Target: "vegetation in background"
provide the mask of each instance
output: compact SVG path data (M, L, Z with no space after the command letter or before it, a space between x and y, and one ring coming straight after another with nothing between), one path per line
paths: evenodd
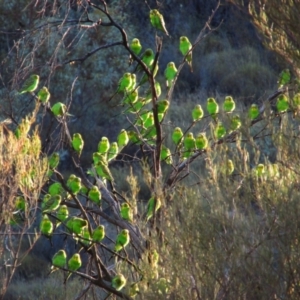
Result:
M243 14L249 14L252 20L262 37L263 42L273 51L279 54L285 61L289 62L290 66L298 77L299 75L299 67L300 61L299 42L300 38L299 33L299 26L297 21L299 16L300 4L298 1L290 0L292 1L278 0L266 0L262 1L254 0L247 1L233 0L228 1L239 5Z

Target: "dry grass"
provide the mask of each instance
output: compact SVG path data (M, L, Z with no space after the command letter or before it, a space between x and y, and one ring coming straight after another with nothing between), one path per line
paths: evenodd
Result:
M52 274L48 277L37 279L22 281L23 280L17 281L11 284L3 300L28 300L32 299L47 300L57 300L74 299L79 293L83 289L84 282L76 278L68 281L67 285L62 284L64 279L62 272ZM87 299L92 299L92 295L87 295Z
M19 138L3 124L0 125L0 162L1 166L0 175L0 192L1 196L0 205L0 226L2 235L0 236L1 244L0 248L2 269L1 274L1 279L2 283L1 290L5 290L15 271L17 266L24 258L27 252L32 246L36 239L35 235L31 237L27 249L22 249L22 239L25 233L32 225L35 219L35 215L37 210L37 203L40 191L46 180L45 176L48 166L47 160L41 156L41 143L37 132L33 131L29 136L30 127L34 120L34 117L26 117L20 124L18 128ZM17 232L18 236L11 235L12 231ZM18 204L18 199L22 199L22 205Z
M160 236L152 235L152 245L160 254L159 267L156 269L145 263L145 282L150 282L150 287L144 290L140 299L281 299L298 299L300 293L299 278L300 280L299 239L300 195L298 170L300 166L299 149L300 144L298 139L292 137L298 133L292 119L284 121L284 128L274 127L273 143L276 150L276 164L278 173L272 171L274 166L259 149L243 142L237 147L222 145L207 154L198 167L192 166L189 177L183 185L177 186L173 192L174 197L171 205L164 209L162 223L159 228L163 237L163 243ZM222 171L222 166L228 157L234 161L235 169L233 175L227 176ZM265 163L265 172L263 176L256 177L254 170L257 163ZM168 290L165 295L158 287L160 278L165 278L168 283Z

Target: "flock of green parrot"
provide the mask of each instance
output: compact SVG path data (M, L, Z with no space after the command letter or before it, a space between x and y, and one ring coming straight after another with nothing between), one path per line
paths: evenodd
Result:
M98 144L97 151L93 153L93 167L97 175L104 180L114 181L109 168L109 163L114 160L126 145L130 142L137 144L147 143L151 146L155 145L156 134L154 110L143 108L152 101L152 89L148 90L145 97L139 97L138 88L148 80L147 74L143 75L139 83L135 74L126 72L119 81L118 86L115 94L123 94L122 104L127 106L125 112L137 115L134 125L140 130L134 131L129 131L122 129L114 142L110 142L107 137L102 137ZM94 205L100 208L102 196L97 184L88 189L82 184L81 179L72 173L66 183L66 189L60 182L55 182L49 186L48 193L44 195L41 204L42 218L40 224L40 233L50 239L56 227L63 223L69 233L87 249L96 243L100 243L105 237L105 228L102 224L92 229L87 220L77 216L69 216L68 201L78 194L85 196ZM196 104L191 114L191 123L194 124L206 117L212 118L214 139L221 139L231 132L236 131L242 126L242 120L238 114L232 115L236 108L235 102L231 96L226 96L221 108L215 99L210 97L206 100L206 116L201 104ZM173 132L171 138L182 159L187 159L198 151L205 151L209 146L209 140L203 131L194 136L192 132L183 132L180 127L176 127ZM76 252L67 262L67 254L62 248L53 256L52 261L51 273L59 269L63 269L67 266L69 272L65 281L71 276L72 272L77 271L82 265L80 254ZM300 111L300 94L295 95L291 102L285 93L277 97L276 108L278 114L285 112L290 109ZM193 46L186 36L181 36L179 40L179 49L192 73L192 52ZM158 71L158 63L154 67L155 54L149 47L139 58L155 77ZM150 21L153 27L169 36L162 14L154 8L150 13ZM130 234L128 229L122 229L115 239L114 251L119 252L130 244ZM39 87L39 75L31 75L24 83L19 94L34 93ZM153 195L148 202L146 212L146 221L150 220L162 205L161 199ZM178 71L174 62L169 62L164 72L167 88L171 87L175 82ZM127 222L134 223L134 209L130 203L125 202L120 205L120 217ZM74 133L70 142L73 150L80 157L84 147L84 141L81 133ZM170 104L166 98L155 102L158 121L162 122L169 108ZM135 54L130 56L130 64L141 54L142 46L138 38L134 38L128 47ZM51 107L52 114L59 119L67 115L67 108L65 104L58 102ZM169 147L162 145L160 160L172 165L174 154ZM53 152L49 158L49 178L59 165L60 157L59 152ZM120 273L113 276L111 284L118 292L126 285L126 278ZM46 87L42 87L35 96L37 100L44 104L49 103L50 93ZM246 117L251 121L258 119L261 113L260 108L255 104L251 104ZM278 83L280 88L289 83L290 79L289 71L285 70L280 76ZM229 175L234 172L234 163L230 159L226 161L225 172ZM25 199L19 196L15 203L18 210L25 210ZM159 259L157 250L151 256L152 266L156 269ZM154 81L154 87L157 100L161 94L161 87L158 81ZM264 172L264 165L260 164L255 169L255 174L261 177ZM229 128L226 128L219 118L225 115L229 120ZM134 283L130 290L134 297L138 292L138 286ZM139 72L143 68L138 65L135 70ZM89 174L94 174L90 169Z
M66 251L62 249L55 253L52 259L52 264L51 269L49 274L54 272L60 269L66 268L66 264L69 271L67 276L65 280L65 282L67 281L72 274L72 272L76 271L81 267L82 263L81 258L79 253L75 253L67 262L67 256Z

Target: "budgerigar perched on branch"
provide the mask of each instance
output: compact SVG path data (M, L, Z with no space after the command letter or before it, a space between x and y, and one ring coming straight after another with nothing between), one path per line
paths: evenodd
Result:
M124 248L128 245L130 241L130 237L129 230L125 229L123 229L117 236L115 245L114 250L117 252Z
M207 99L207 110L210 116L216 121L217 119L217 115L219 111L219 106L215 99L211 97Z
M183 133L180 127L176 127L173 132L172 135L172 139L175 144L176 145L177 145L182 141Z
M21 94L28 92L33 92L37 89L39 82L39 75L33 74L26 80L25 81L22 86L20 93Z
M50 274L55 271L59 269L60 268L64 268L66 264L67 256L65 250L60 250L53 256L52 261L51 272L48 274Z
M68 262L68 269L71 271L76 271L80 268L82 264L80 255L79 253L75 253L70 259ZM66 279L65 278L65 282L67 281L72 274L72 272L69 272L69 273Z
M134 54L138 56L140 53L142 49L142 46L139 40L140 39L134 38L131 42L129 47ZM131 64L133 60L133 58L130 54L129 61L130 65Z
M178 70L177 69L174 62L169 62L164 72L164 73L166 80L166 85L169 89L170 87L174 81L175 78Z
M192 111L192 117L194 122L198 121L203 118L204 113L200 104L197 104Z
M117 274L112 280L112 287L114 288L118 291L120 291L126 284L126 278L121 274Z
M230 96L226 96L224 101L223 106L224 112L228 113L232 113L230 112L234 111L235 107L235 103L232 97Z
M169 34L166 28L164 19L162 14L156 9L152 9L151 11L150 9L150 21L153 27L164 32L168 37L169 35Z
M260 114L258 106L256 104L252 104L248 112L248 115L251 120L255 120L259 115Z
M180 39L180 43L179 47L180 51L184 57L188 52L189 52L189 53L186 58L186 60L190 68L191 72L193 72L192 65L192 50L190 53L189 51L192 49L192 45L189 40L186 36L181 36Z
M80 156L84 146L84 141L80 133L74 133L73 135L72 142L72 146L73 148L78 154Z
M50 93L48 89L46 88L48 87L42 87L44 88L40 89L37 95L38 99L41 103L45 103L44 104L48 102L50 98Z
M131 207L126 203L122 203L121 206L120 214L122 219L126 220L127 221L132 222L133 220L133 213Z

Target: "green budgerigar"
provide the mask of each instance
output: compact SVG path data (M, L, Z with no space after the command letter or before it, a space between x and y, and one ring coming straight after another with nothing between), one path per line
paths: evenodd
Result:
M56 182L52 184L51 184L48 189L48 193L52 196L63 193L64 190L61 183L57 182Z
M87 227L83 227L80 235L82 237L79 240L82 244L88 247L91 245L91 236L89 230L90 229L86 226Z
M163 161L165 160L167 164L172 164L173 160L172 159L172 154L170 150L170 149L163 145L162 146L162 147L160 155L160 160Z
M100 205L101 203L101 193L98 187L94 185L93 187L92 185L92 187L88 193L88 198L97 205Z
M67 258L67 256L65 250L61 249L63 250L59 250L57 253L56 252L52 258L52 263L51 270L49 274L50 274L59 269L60 268L64 268L66 264Z
M72 145L73 149L77 152L79 156L81 155L84 145L84 141L80 133L74 133L72 139Z
M223 138L226 134L226 129L222 123L220 122L218 122L215 128L214 133L216 138L219 139Z
M15 207L16 209L21 211L25 211L27 204L27 203L24 197L18 196L16 197L15 198Z
M205 133L200 133L196 136L195 140L195 144L197 149L200 150L205 150L208 146L208 140Z
M153 27L164 32L168 37L169 35L169 34L166 28L164 19L162 14L156 9L152 9L151 11L150 9L150 21Z
M17 225L21 225L21 223L23 227L25 219L24 216L24 214L19 212L16 213L13 213L8 220L9 221L9 225L13 226Z
M186 56L186 60L190 68L191 72L193 72L192 65L192 51L189 51L192 49L192 45L189 40L186 36L181 36L180 39L179 49L183 56ZM187 54L188 52L188 56Z
M118 146L117 142L112 142L114 143L111 143L109 150L107 154L107 158L108 162L116 158L119 152Z
M98 176L99 176L110 181L113 181L113 178L108 166L107 162L103 160L99 160L95 165L95 168Z
M45 194L42 201L41 205L41 209L44 210L47 202L51 199L52 196L49 194Z
M165 77L166 81L166 86L170 88L170 87L173 83L176 76L177 72L178 71L174 62L169 62L164 72Z
M155 82L154 87L156 92L157 100L160 97L161 93L161 87L159 82L157 82L159 81ZM151 99L150 100L149 102L147 101L146 101L146 105L148 103L152 100L152 88L149 88L146 93L146 99L147 100Z
M104 136L103 136L99 143L98 144L98 152L102 154L106 154L108 151L110 147L110 143L108 138Z
M50 98L50 96L51 96L49 91L47 87L44 87L40 89L37 95L37 97L40 102L44 104L48 102Z
M55 153L52 153L50 157L48 159L49 166L51 169L55 169L58 165L60 160L60 156L58 152L53 152Z
M291 104L293 112L293 117L295 117L299 115L300 111L300 93L296 93L293 97L292 102L291 100Z
M39 79L40 79L39 75L33 74L24 82L20 91L20 95L21 94L29 92L34 92L37 88L39 83Z
M194 149L195 149L195 139L192 132L189 132L184 139L183 144L184 142L184 147L185 151L190 151Z
M117 236L115 245L114 250L114 251L118 252L124 248L128 245L130 241L130 237L129 230L125 229L122 229L120 233Z
M103 160L104 159L103 157L104 155L98 152L94 152L92 156L93 158L93 162L94 164L98 163L98 162Z
M133 220L133 212L131 208L128 204L129 203L122 203L121 206L120 212L121 218L127 221L132 222Z
M280 73L278 81L278 87L280 88L289 83L291 78L290 70L289 69L285 69Z
M233 131L237 130L241 127L242 123L240 118L239 115L235 115L231 118L230 123L230 129Z
M140 114L139 115L136 121L135 125L139 126L143 126L143 125L145 122L149 117L151 113L149 112L151 111L144 111ZM153 113L152 114L153 116Z
M81 182L81 178L80 178L73 174L71 174L68 179L67 181L67 185L75 196L77 194L80 192L82 186Z
M176 145L177 145L181 142L183 137L183 133L180 127L176 127L173 132L172 135L172 139L175 144Z
M143 127L146 129L148 129L154 125L154 117L153 112L150 112L148 116L143 123Z
M127 104L132 105L137 102L139 97L138 93L138 89L136 89L128 93L126 93L122 101L123 104Z
M31 124L31 120L30 122L29 118L25 117L21 122L17 128L15 132L15 136L18 138L22 137L20 136L25 136L25 138L30 130Z
M204 114L203 110L200 104L197 104L192 111L192 118L194 122L199 121L201 118L202 120L202 118Z
M283 94L281 95L279 95L276 102L276 106L277 112L281 113L287 111L289 108L289 101L287 96Z
M94 154L93 152L93 160L95 164L99 162L100 162L104 164L108 165L106 154L103 154L99 152L95 152Z
M196 148L195 139L192 132L188 132L183 141L184 146L184 150L183 157L185 158L189 158L192 154L193 150Z
M293 97L292 104L294 110L299 111L300 109L300 93L296 93Z
M159 100L157 103L157 112L162 114L166 114L165 113L168 109L170 104L168 100L164 99L165 100Z
M128 137L131 142L135 144L139 144L141 141L138 135L135 131L128 131Z
M118 86L117 93L124 92L128 92L130 87L132 84L132 78L131 73L127 72L128 73L125 73L119 81Z
M163 121L165 114L166 113L158 113L158 119L160 123Z
M154 61L154 57L155 57L154 53L152 49L148 48L149 49L146 49L142 56L142 60L148 68L151 67Z
M43 213L56 211L59 207L62 200L62 197L59 195L53 195L55 196L51 196L51 197L44 205L43 209Z
M156 93L157 98L159 98L161 94L161 86L159 82L157 82L159 81L155 82L154 86Z
M127 112L135 114L140 112L143 107L152 100L150 98L150 101L145 99L147 98L139 97L136 103L131 104L129 108L125 111Z
M49 218L48 215L44 214L42 219L40 223L40 230L42 234L48 237L50 237L52 235L53 231L53 224Z
M120 150L128 144L129 140L129 138L126 130L124 129L122 129L119 134L117 138L117 143Z
M131 43L130 46L130 48L135 55L139 55L141 51L142 47L141 43L140 43L139 39L135 38L134 38Z
M81 233L83 227L86 227L88 225L87 221L81 218L74 216L73 216L67 221L66 226L71 233L74 233L78 235Z
M68 264L68 268L71 272L70 271L65 281L65 282L67 281L74 271L76 271L81 267L82 263L81 258L79 253L76 253L69 259Z
M136 86L136 82L137 78L136 80L136 75L132 73L131 76L131 83L129 87L128 86L128 91L130 92L134 90Z
M259 116L260 112L258 107L257 104L252 104L250 108L249 107L248 116L251 119L249 120L254 120Z
M61 222L63 222L68 218L69 214L68 207L65 205L61 205L58 209L56 215L57 219ZM57 223L56 226L59 226L60 223Z
M235 107L235 103L232 97L230 96L226 96L223 104L223 109L225 113L230 113L234 111Z
M209 114L216 122L217 119L217 115L219 111L219 106L215 99L211 97L207 99L207 105L206 107Z
M142 49L142 46L139 40L140 39L134 38L131 42L129 47L132 52L136 55L138 56L140 53ZM131 64L133 60L132 54L131 56L130 54L129 63Z
M263 176L265 173L265 168L264 164L258 164L255 168L254 170L254 174L259 177Z
M157 197L152 196L149 200L147 204L147 208L146 219L147 221L151 218L153 217L154 213L158 211L158 210L161 206L161 200Z
M147 48L149 49L146 49L143 53L141 57L142 62L149 68L153 65L154 60L155 56L153 50L151 48ZM142 70L141 64L140 66L139 64L136 68L137 72L138 71Z
M127 281L123 274L117 274L117 275L113 277L112 282L112 287L118 291L119 291L125 286Z
M157 133L156 130L155 126L153 126L144 132L143 133L143 138L147 141L149 145L153 145L153 146L155 145L155 141ZM158 118L160 116L159 114Z
M70 188L71 188L71 184L77 176L75 174L71 174L68 179L67 182L67 187Z
M99 225L99 226L95 228L92 234L92 240L95 242L101 242L105 237L105 227L103 225Z
M63 117L66 113L67 109L66 105L60 102L55 103L52 107L51 110L54 115L54 116L59 117Z

